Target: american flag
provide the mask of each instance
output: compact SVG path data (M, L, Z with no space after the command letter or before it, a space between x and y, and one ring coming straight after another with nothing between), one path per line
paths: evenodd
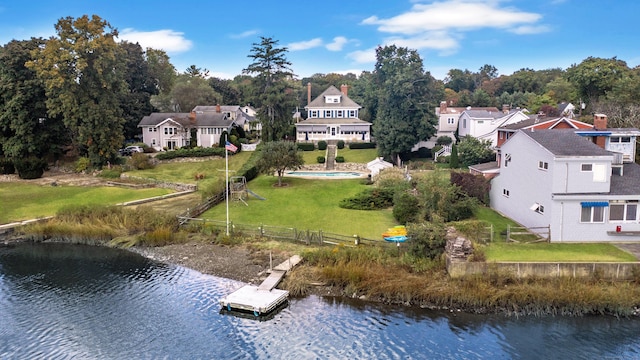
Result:
M237 146L234 145L228 141L226 141L225 148L227 150L235 153L238 149Z

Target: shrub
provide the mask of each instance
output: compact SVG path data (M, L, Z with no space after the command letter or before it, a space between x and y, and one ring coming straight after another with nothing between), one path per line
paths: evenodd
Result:
M100 172L99 176L103 178L114 179L119 179L122 172L121 169L117 168L112 168L114 169L104 169Z
M415 222L418 220L419 208L419 204L418 199L414 196L406 192L402 191L395 194L393 201L393 210L392 212L394 217L399 223L404 225L408 223Z
M21 159L16 160L14 165L18 173L18 176L22 179L34 179L42 177L43 173L47 166L47 162L43 159L32 157Z
M0 174L5 174L10 175L15 173L15 168L14 164L11 160L6 158L2 158L1 160L0 158Z
M182 148L175 150L163 152L156 155L156 159L161 160L166 160L183 157L195 157L218 156L225 156L224 144L222 147L215 147L207 148L197 147L189 149L187 148ZM237 145L239 149L240 149L240 145Z
M306 151L314 151L315 149L315 145L312 143L297 143L297 147L299 150Z
M416 153L415 152L415 157L425 159L429 159L432 157L432 153L430 149L424 147L420 147Z
M90 160L89 158L85 157L80 157L75 163L74 167L74 171L77 173L81 173L87 171L91 165Z
M374 143L349 143L349 148L352 149L367 149L376 148L376 144Z
M343 149L345 146L345 142L343 140L339 140L337 144L337 148L339 149Z
M140 170L150 169L154 167L149 156L144 154L145 153L134 153L128 161L129 165L135 169Z
M435 259L444 253L446 242L446 230L443 223L437 221L435 222L431 222L416 224L408 224L407 229L408 237L410 238L409 245L409 252L416 257L426 257L431 259Z
M463 192L469 196L475 198L484 204L488 205L489 201L490 181L480 175L474 175L467 172L456 172L450 172L450 182L460 187Z
M384 209L393 206L393 201L394 189L390 188L378 188L367 189L351 198L346 198L340 201L339 206L346 209L365 210L371 210Z
M326 150L327 148L327 142L322 140L320 141L318 141L318 150Z
M321 164L325 163L326 160L324 156L318 156L317 158L317 162Z
M450 145L453 141L453 139L451 137L447 136L441 136L437 138L436 143L438 145Z
M336 162L339 163L344 163L345 161L345 160L343 156L336 156L335 159Z

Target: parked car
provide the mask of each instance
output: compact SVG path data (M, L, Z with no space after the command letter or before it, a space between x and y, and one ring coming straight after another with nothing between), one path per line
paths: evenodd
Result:
M123 149L119 149L119 154L122 156L130 156L134 153L137 152L141 153L144 152L143 148L139 146L127 146L127 147Z

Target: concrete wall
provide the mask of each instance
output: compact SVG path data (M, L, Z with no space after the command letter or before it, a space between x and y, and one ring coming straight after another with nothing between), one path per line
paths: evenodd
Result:
M528 262L497 262L493 263L452 261L447 257L447 271L451 277L456 278L465 276L495 272L513 275L518 278L533 277L559 277L582 278L598 278L612 280L629 280L633 278L633 268L637 273L640 269L640 262L628 263L550 263Z

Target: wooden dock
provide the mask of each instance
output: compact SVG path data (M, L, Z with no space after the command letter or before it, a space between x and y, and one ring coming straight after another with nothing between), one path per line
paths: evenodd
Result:
M251 312L257 317L269 313L288 300L289 291L277 289L275 288L286 274L289 271L302 260L300 256L294 255L286 261L278 265L272 269L270 274L259 286L251 285L246 285L238 289L220 300L220 305L228 311L244 311Z

